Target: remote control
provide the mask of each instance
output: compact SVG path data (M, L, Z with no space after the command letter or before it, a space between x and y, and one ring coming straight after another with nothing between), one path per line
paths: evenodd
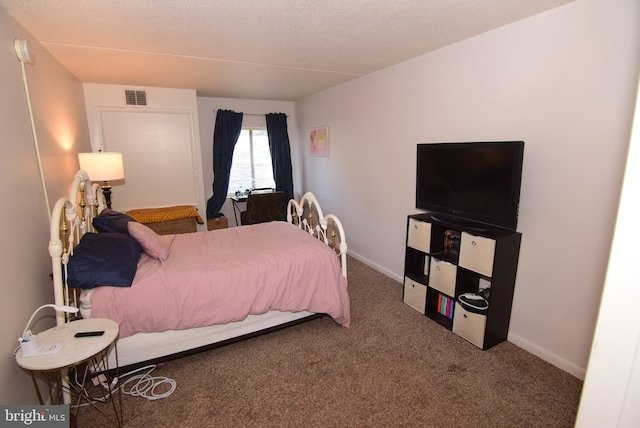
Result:
M104 334L104 331L91 331L87 332L79 332L75 334L75 337L87 337L100 336Z

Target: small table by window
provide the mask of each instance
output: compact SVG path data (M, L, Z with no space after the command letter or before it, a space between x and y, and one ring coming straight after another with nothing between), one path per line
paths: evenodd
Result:
M49 380L49 393L53 392L50 384L59 382L58 376L62 376L63 401L68 404L73 389L77 394L77 400L75 404L81 404L85 401L91 403L92 399L86 395L84 385L88 378L93 376L90 372L90 368L101 367L106 378L106 396L111 401L116 420L114 421L100 409L96 407L101 413L117 426L123 426L121 394L118 394L119 412L112 394L115 390L112 385L110 373L114 370L118 376L117 357L117 349L115 349L116 355L116 367L109 367L107 355L112 346L115 348L119 329L117 323L111 320L98 318L75 321L51 328L38 334L37 339L41 346L58 343L64 345L58 353L47 355L23 357L20 350L16 355L16 360L19 366L29 371L40 405L45 404L36 381L35 373L41 373ZM81 385L70 382L66 379L68 371L73 368L78 371ZM77 332L104 331L103 335L99 336L75 338Z
M235 196L235 195L231 197L234 209L234 216L236 224L236 226L240 226L240 223L238 217L238 213L242 213L243 209L242 208L239 204L244 203L246 203L248 196Z

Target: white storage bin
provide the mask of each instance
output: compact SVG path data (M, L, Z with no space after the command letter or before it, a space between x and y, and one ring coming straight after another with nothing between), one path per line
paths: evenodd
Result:
M427 287L419 282L414 281L407 277L405 277L404 286L404 303L412 307L424 315L426 307L426 303Z
M424 222L411 218L409 220L407 246L411 247L426 253L430 253L431 227L431 223Z
M431 262L429 286L449 296L455 296L456 275L457 269L456 265L432 257Z
M466 310L460 303L456 302L455 307L452 331L459 336L467 340L478 347L482 349L484 345L484 341L486 321L486 315L477 314Z
M459 258L459 266L463 267L491 278L493 269L495 248L495 240L488 238L473 235L462 231Z

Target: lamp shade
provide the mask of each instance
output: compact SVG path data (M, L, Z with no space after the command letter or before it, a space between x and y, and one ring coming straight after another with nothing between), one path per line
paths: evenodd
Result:
M100 181L119 180L125 178L122 154L118 152L103 152L84 153L80 153L78 154L80 169L84 170L88 175L91 181Z

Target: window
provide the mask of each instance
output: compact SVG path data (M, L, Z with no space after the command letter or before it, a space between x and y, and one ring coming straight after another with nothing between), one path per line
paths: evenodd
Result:
M269 147L268 137L266 129L243 129L235 146L232 162L228 192L228 194L234 194L237 190L241 190L260 188L274 188L275 184Z

